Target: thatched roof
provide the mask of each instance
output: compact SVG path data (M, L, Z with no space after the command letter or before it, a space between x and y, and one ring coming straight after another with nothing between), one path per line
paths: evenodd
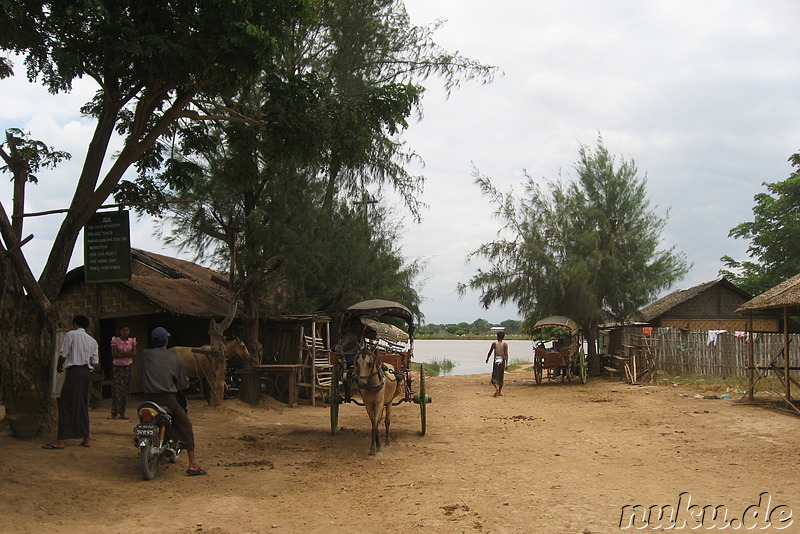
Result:
M750 299L752 296L728 281L724 277L711 281L702 283L689 289L681 290L677 290L665 296L640 310L641 318L644 322L649 322L653 321L675 307L696 297L713 288L719 284L730 290L741 295L744 299Z
M122 283L151 303L167 312L179 315L207 318L226 316L229 306L227 290L218 282L213 280L225 281L226 276L219 272L188 261L161 255L139 249L131 249L132 259L144 265L148 269L135 269L130 282Z
M740 313L752 311L758 311L800 307L800 274L793 277L746 302L739 308L736 311Z
M131 281L116 283L123 289L134 294L164 312L176 315L210 319L224 317L229 310L228 292L224 285L227 275L195 263L138 249L131 248L132 272ZM79 267L68 273L65 287L72 284L83 282L83 267Z

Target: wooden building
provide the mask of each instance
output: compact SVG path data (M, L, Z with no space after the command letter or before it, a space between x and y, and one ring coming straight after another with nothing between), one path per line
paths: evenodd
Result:
M750 323L751 317L746 317L737 310L753 297L724 278L720 278L683 290L676 290L642 309L633 321L623 324L609 324L601 329L601 350L611 361L635 361L637 369L648 369L652 364L647 361L652 360L656 351L660 351L662 358L672 348L658 345L665 343L667 334L656 336L657 332L667 329L683 332L682 344L686 343L687 335L691 332L708 332L714 335L724 330L731 333L751 331L762 333L778 333L783 331L783 323L773 314L757 310L752 315L752 327ZM792 331L797 331L797 324L789 322ZM612 363L609 367L620 367Z
M703 283L686 290L677 290L652 303L640 311L640 321L648 326L659 328L670 327L691 331L726 330L731 332L748 330L748 320L736 310L752 298L752 295L734 285L723 277L712 281ZM753 331L764 332L781 332L781 323L775 317L764 313L758 313L753 316Z
M792 409L800 415L800 399L792 392L792 384L795 384L795 394L800 387L800 349L797 345L797 341L792 347L789 332L797 332L797 328L793 324L790 316L800 315L800 274L791 278L743 304L736 310L750 319L758 314L771 313L783 326L783 346L766 365L757 365L755 360L752 337L749 346L749 386L746 397L750 400L754 400L754 389L757 379L765 378L771 374L778 376L782 380L784 388L783 401ZM754 325L750 331L759 331Z
M221 285L226 275L194 263L138 249L131 249L132 271L131 280L126 282L88 283L84 281L83 266L69 272L56 304L58 320L58 331L61 336L71 328L72 318L77 314L86 315L90 321L88 332L98 341L102 368L106 377L110 377L111 365L110 341L123 324L129 325L131 336L137 339L139 352L146 348L151 330L157 326L164 326L171 334L170 345L200 346L209 342L208 331L209 319L222 319L229 309L227 289ZM138 369L134 363L134 392L138 381ZM241 323L234 321L233 330ZM60 338L56 344L60 348Z
M88 332L98 341L104 378L109 383L112 363L110 341L124 323L138 342L138 352L147 347L150 331L157 326L164 326L171 334L170 345L199 346L209 343L208 328L210 319L222 320L229 308L228 293L224 285L224 274L191 262L137 249L131 249L132 275L128 282L85 283L82 267L72 270L68 275L56 305L59 323L57 347L71 326L72 318L77 314L86 315L90 321ZM262 319L261 331L264 367L274 366L269 372L278 389L275 395L283 400L315 402L323 400L330 386L330 371L329 354L331 346L330 318L319 314ZM139 366L134 360L132 391L139 391ZM293 399L288 398L286 387L289 380L298 387ZM234 321L228 333L236 336L241 325L241 317ZM96 389L93 393L94 401L101 393Z

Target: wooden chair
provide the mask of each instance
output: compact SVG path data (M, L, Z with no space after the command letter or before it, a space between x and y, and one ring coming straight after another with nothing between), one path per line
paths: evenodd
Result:
M309 352L313 357L312 370L314 385L315 397L319 396L324 401L327 396L330 392L333 374L333 367L331 363L331 349L325 346L324 342L321 338L304 335L305 350Z

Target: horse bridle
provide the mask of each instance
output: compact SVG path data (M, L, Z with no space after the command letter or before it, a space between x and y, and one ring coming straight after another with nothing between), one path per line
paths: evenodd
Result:
M359 389L364 389L371 392L375 392L379 391L384 387L386 380L385 374L383 372L383 366L379 358L375 355L373 355L373 367L375 367L375 361L379 364L376 371L364 377L359 374L356 377ZM373 385L367 384L368 380L377 375L380 377L380 383Z

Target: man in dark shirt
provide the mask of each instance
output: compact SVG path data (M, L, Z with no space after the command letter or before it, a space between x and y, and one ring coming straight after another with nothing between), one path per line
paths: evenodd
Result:
M182 442L187 453L189 464L187 475L206 475L207 473L196 461L193 428L186 411L179 403L176 394L187 387L188 380L180 360L166 348L170 334L162 327L157 327L152 331L150 347L142 352L140 357L142 386L146 399L171 409L173 422L172 426L175 436Z

